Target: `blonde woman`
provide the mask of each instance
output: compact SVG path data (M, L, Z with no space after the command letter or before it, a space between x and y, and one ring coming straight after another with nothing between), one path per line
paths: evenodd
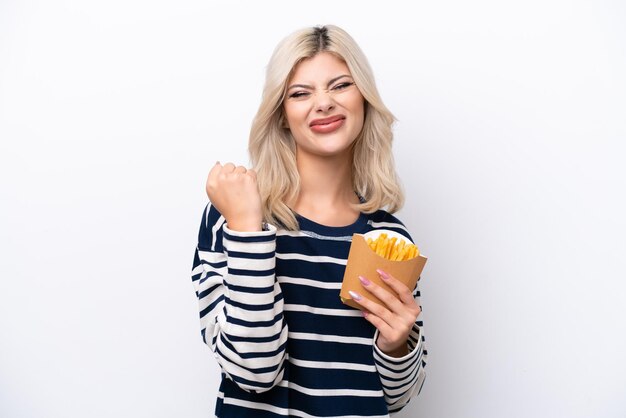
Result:
M252 125L249 146L253 168L217 163L209 172L206 188L209 202L203 214L191 277L199 300L201 335L221 366L222 379L215 412L217 417L385 417L402 408L421 391L425 376L426 358L418 288L409 289L381 269L380 275L395 292L388 292L362 277L361 284L385 303L383 307L354 292L351 296L363 306L363 312L342 304L339 294L352 234L387 228L411 238L403 224L391 214L401 207L404 198L395 171L391 149L393 116L381 102L368 61L354 40L338 26L328 26L301 29L287 37L277 46L268 65L261 105Z

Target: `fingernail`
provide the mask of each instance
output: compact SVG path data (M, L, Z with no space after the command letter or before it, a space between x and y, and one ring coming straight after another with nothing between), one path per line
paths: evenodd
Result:
M365 286L367 286L371 284L371 282L369 280L362 276L360 276L358 277L361 283Z
M216 165L220 164L219 160L217 161L216 161L215 165Z
M378 269L376 270L384 281L389 279L389 275L385 272L382 270Z
M358 301L362 299L362 296L357 293L353 291L349 291L348 293L349 293L353 300Z
M368 312L364 311L362 311L362 313L363 317L367 317L368 316Z

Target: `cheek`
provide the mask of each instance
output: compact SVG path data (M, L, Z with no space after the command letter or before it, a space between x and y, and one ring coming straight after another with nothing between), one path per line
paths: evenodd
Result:
M358 98L354 100L353 100L350 108L353 113L354 114L356 119L357 119L362 123L364 119L365 109L365 105L363 100Z
M292 104L285 107L285 117L290 124L300 123L302 120L306 120L306 109L301 105L296 104Z
M364 114L364 98L359 94L357 95L353 95L347 96L343 102L343 106L348 109L352 112L358 114Z

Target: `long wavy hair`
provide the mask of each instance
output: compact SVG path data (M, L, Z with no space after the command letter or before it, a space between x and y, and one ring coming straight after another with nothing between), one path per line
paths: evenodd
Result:
M352 144L352 182L355 192L363 198L361 203L353 205L354 209L368 214L383 208L392 214L400 209L404 202L404 194L395 169L392 151L392 126L396 119L383 103L376 87L373 74L366 57L351 36L341 28L333 25L326 25L298 30L285 38L276 46L266 69L266 78L260 106L252 124L249 140L249 150L251 162L257 173L257 181L263 204L263 215L266 222L280 225L289 230L298 230L299 226L294 213L285 203L296 200L300 189L300 179L296 164L296 145L291 133L286 127L284 104L288 82L298 63L321 52L330 52L345 62L357 86L365 100L363 129Z

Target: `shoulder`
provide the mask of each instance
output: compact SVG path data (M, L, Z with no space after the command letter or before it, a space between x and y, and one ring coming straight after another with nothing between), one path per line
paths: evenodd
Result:
M198 246L201 248L213 251L223 251L222 243L223 227L225 222L225 218L221 214L209 201L204 209L198 239Z
M388 212L382 209L380 209L368 215L369 217L369 223L372 230L381 229L386 229L394 231L399 233L403 235L412 241L413 241L411 236L408 230L404 224L400 219Z

